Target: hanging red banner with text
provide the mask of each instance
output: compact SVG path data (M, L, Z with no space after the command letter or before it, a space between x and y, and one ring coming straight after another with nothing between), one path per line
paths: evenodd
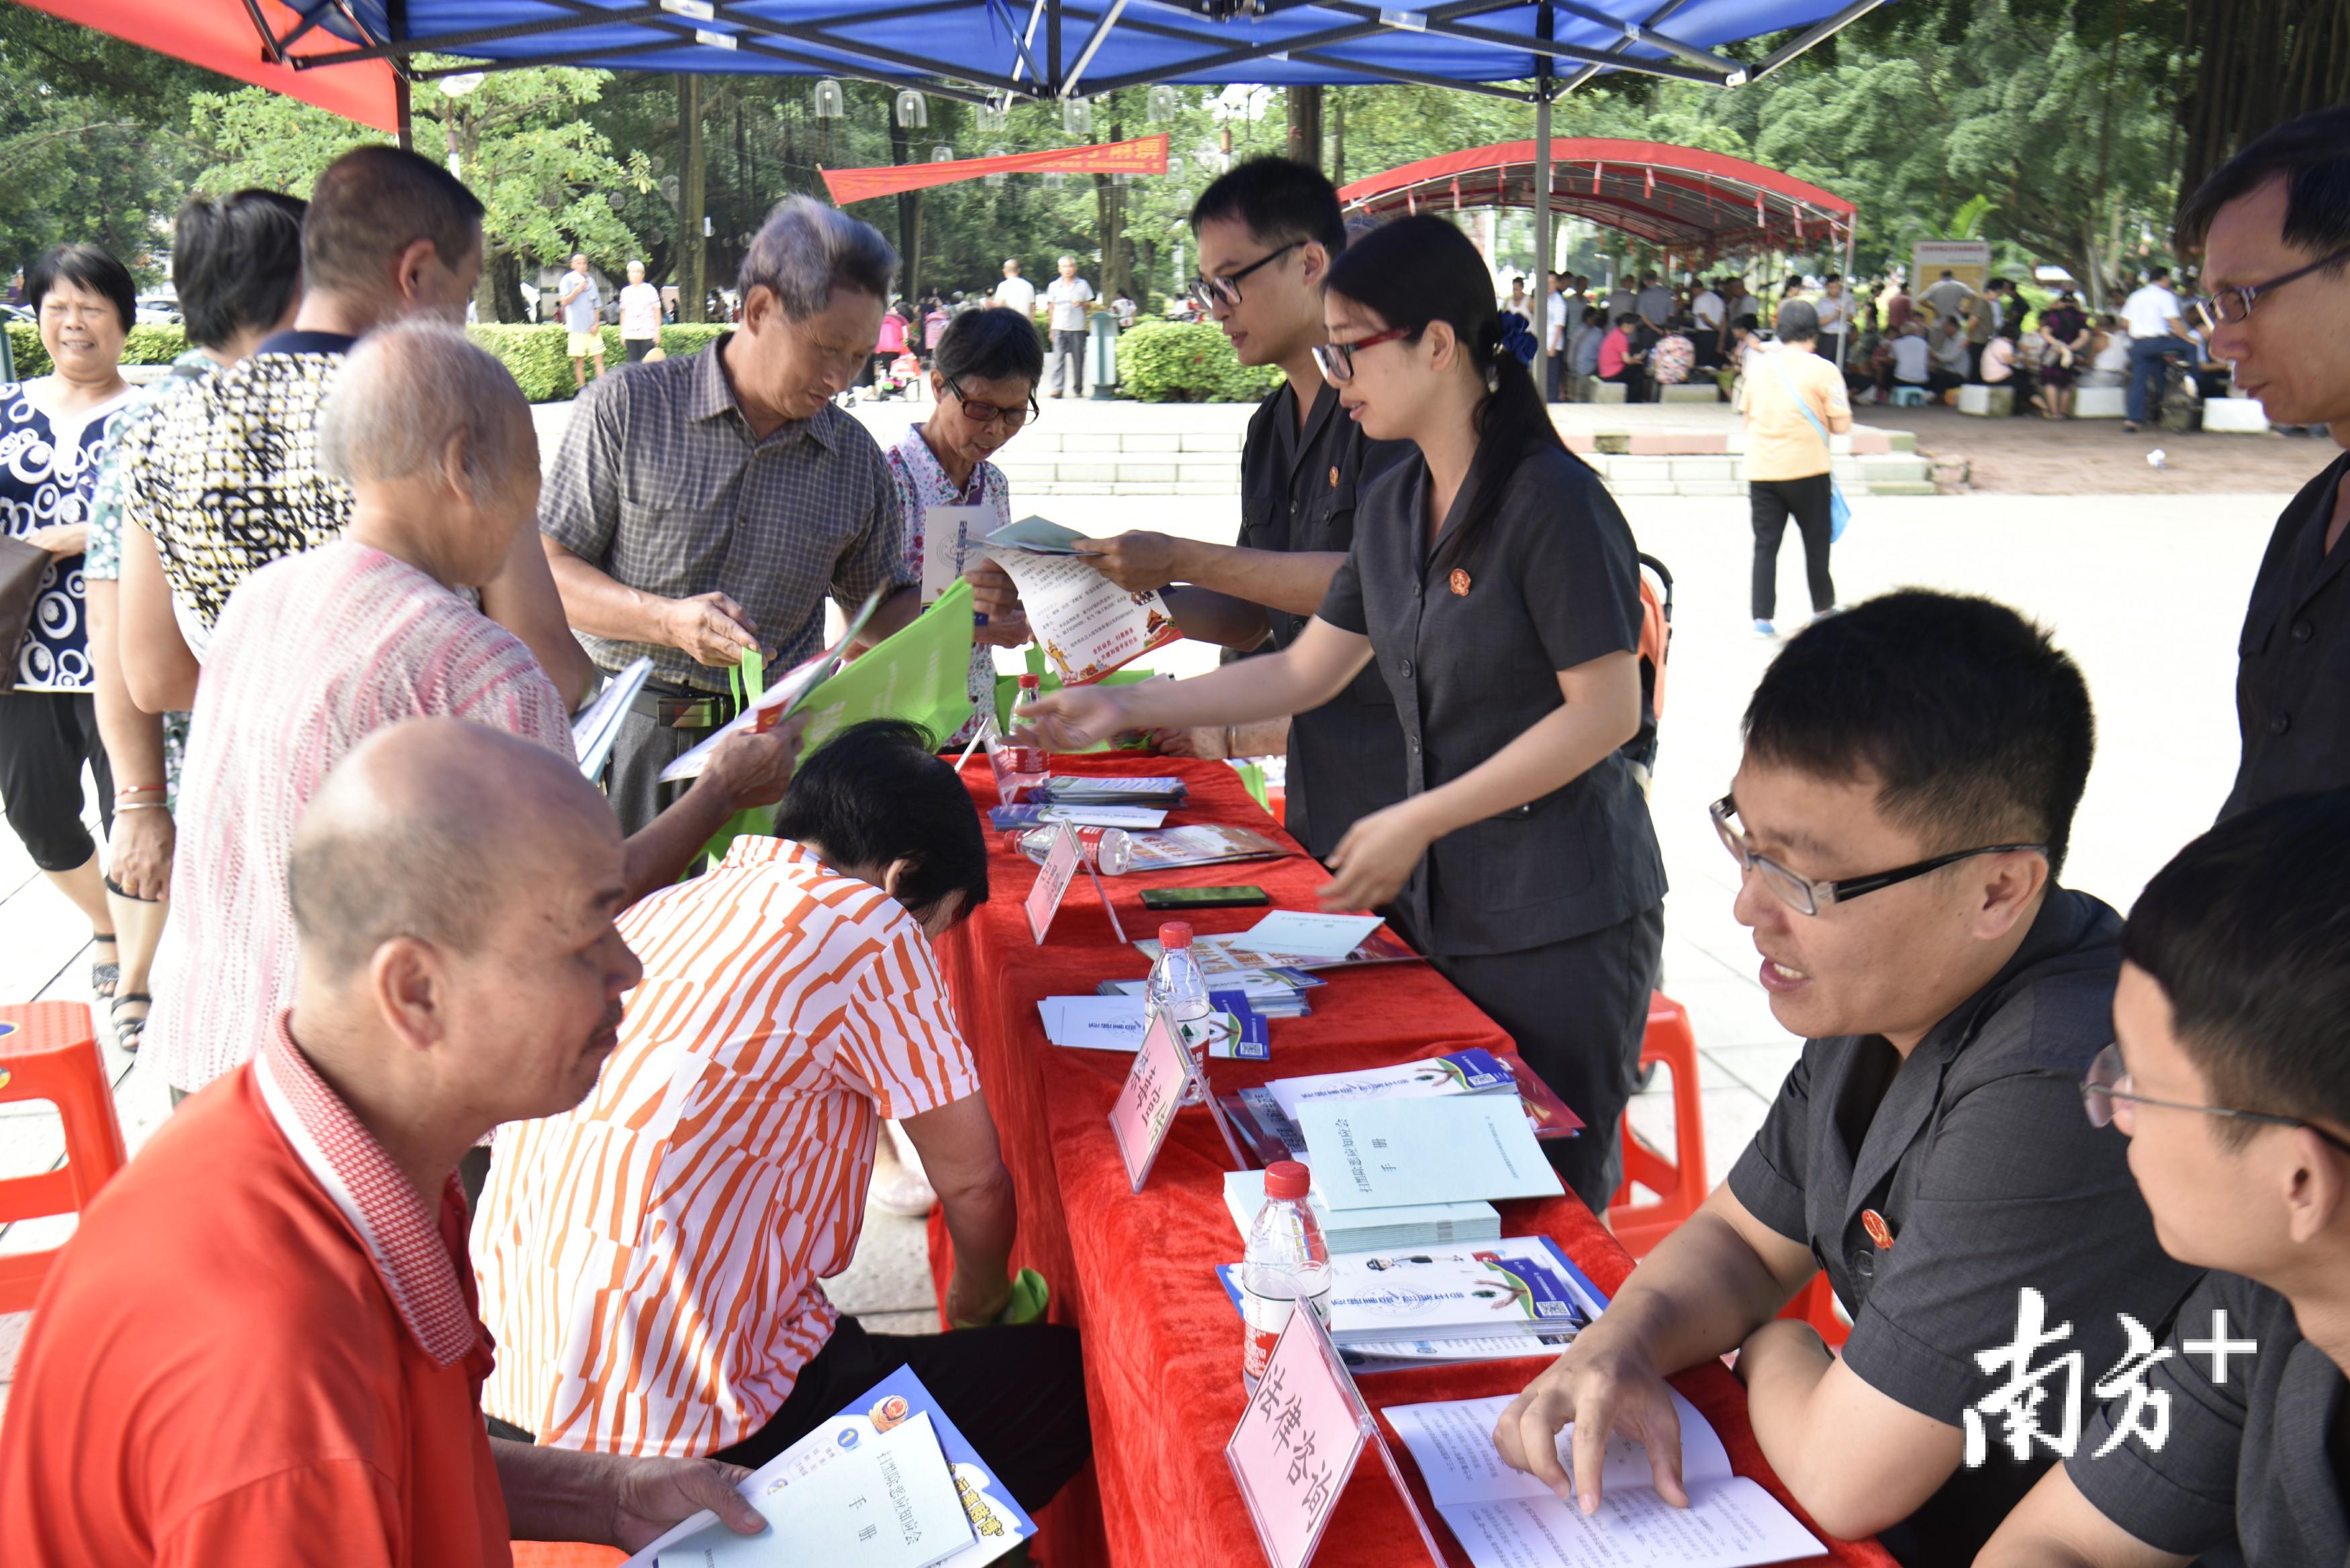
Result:
M1118 174L1165 174L1168 170L1169 136L1162 133L1141 139L967 160L820 171L833 200L838 205L1000 173L1037 172Z

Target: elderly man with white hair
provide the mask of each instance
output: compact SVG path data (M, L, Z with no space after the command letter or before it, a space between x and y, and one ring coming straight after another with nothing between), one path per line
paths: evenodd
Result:
M739 275L741 325L699 354L630 367L594 384L574 407L537 518L543 544L568 618L597 665L612 671L650 655L655 672L626 718L615 746L608 794L627 832L651 822L669 794L657 777L665 765L735 714L729 678L750 649L787 668L815 653L824 634L827 593L851 609L877 588L886 596L865 637L878 642L920 610L917 575L906 566L897 489L877 441L831 400L853 382L875 344L899 258L877 229L803 196L775 208L747 252Z
M1078 275L1078 265L1075 256L1064 254L1058 260L1058 275L1045 289L1050 316L1053 359L1048 377L1052 397L1084 396L1083 371L1087 328L1088 308L1097 297L1091 284Z
M198 693L182 779L173 897L187 917L167 989L183 1002L175 1037L202 1046L172 1074L174 1088L191 1093L246 1060L292 993L296 946L286 871L296 820L329 770L369 733L411 717L453 716L509 732L571 758L567 708L526 648L463 596L497 573L537 510L537 447L526 402L502 365L451 327L410 321L362 339L324 409L319 433L322 464L352 490L351 518L340 539L262 567L233 594L219 621ZM673 880L707 838L739 808L778 802L788 781L798 729L730 740L682 800L627 843L630 898Z

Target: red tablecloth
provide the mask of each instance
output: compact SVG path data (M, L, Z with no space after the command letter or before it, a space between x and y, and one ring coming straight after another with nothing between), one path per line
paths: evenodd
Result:
M991 900L940 944L958 1016L974 1051L1020 1202L1020 1237L1014 1262L1037 1268L1054 1287L1053 1321L1077 1326L1084 1342L1095 1463L1042 1517L1038 1558L1052 1567L1215 1568L1260 1561L1253 1531L1221 1451L1243 1408L1240 1323L1212 1268L1237 1259L1241 1242L1221 1196L1227 1151L1205 1110L1180 1111L1143 1192L1132 1195L1106 1118L1130 1063L1124 1055L1050 1046L1035 1006L1045 995L1090 993L1104 978L1141 978L1147 961L1118 941L1087 878L1074 883L1043 948L1035 946L1021 908L1035 869L992 834ZM1219 1092L1282 1076L1383 1064L1473 1045L1505 1046L1503 1032L1425 964L1338 971L1312 993L1312 1017L1274 1021L1272 1063L1211 1062L1209 1072ZM1384 1469L1367 1452L1319 1549L1322 1562L1405 1565L1425 1557ZM1154 936L1159 917L1140 909L1142 886L1260 884L1280 908L1310 909L1327 871L1302 854L1289 859L1104 879L1129 938ZM1063 773L1180 773L1191 784L1191 805L1170 820L1243 822L1287 841L1225 765L1165 758L1057 758ZM1614 1292L1632 1262L1581 1203L1570 1198L1502 1204L1504 1234L1551 1234L1604 1291ZM1374 1407L1516 1392L1544 1364L1528 1359L1364 1376L1359 1386ZM1740 1385L1718 1365L1674 1379L1719 1431L1739 1473L1752 1475L1793 1506L1754 1445ZM1264 911L1225 909L1189 916L1201 935L1244 929ZM1430 1508L1416 1470L1389 1430L1388 1435L1451 1563L1469 1562ZM932 1217L931 1261L942 1296L951 1262L942 1226ZM1870 1543L1836 1545L1836 1563L1890 1564L1882 1550ZM964 775L983 810L996 801L983 758Z

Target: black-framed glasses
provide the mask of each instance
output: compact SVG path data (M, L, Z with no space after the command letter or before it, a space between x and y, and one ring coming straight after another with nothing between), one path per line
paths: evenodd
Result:
M2345 248L2316 262L2258 284L2218 290L2209 301L2198 301L2195 309L2207 331L2220 325L2239 323L2248 318L2256 299L2305 275L2350 261L2350 248Z
M2093 1060L2079 1086L2085 1111L2092 1126L2102 1128L2116 1123L2118 1106L2152 1106L2267 1125L2281 1126L2308 1130L2336 1148L2350 1154L2350 1141L2308 1121L2278 1114L2158 1099L2136 1094L2130 1074L2120 1054L2117 1044L2108 1044Z
M1202 309L1211 309L1220 301L1230 306L1239 306L1243 297L1237 286L1242 279L1306 243L1301 239L1287 243L1251 264L1230 274L1212 277L1196 275L1187 291L1189 297Z
M2024 851L2046 854L2046 845L2023 843L1986 846L1952 852L1885 872L1835 880L1810 880L1774 860L1752 851L1740 826L1732 826L1737 811L1733 797L1726 794L1709 807L1709 815L1720 838L1743 871L1759 874L1774 895L1790 907L1808 916L1817 916L1824 909L1929 873L1964 859L1984 855Z
M1024 406L1000 406L973 400L964 395L956 380L949 379L946 383L948 391L959 400L966 417L981 426L995 422L1012 423L1016 430L1041 418L1041 408L1032 391Z
M1312 350L1316 363L1326 379L1334 383L1352 380L1355 373L1354 361L1355 355L1363 349L1411 337L1413 328L1392 327L1349 343L1330 343L1315 346Z

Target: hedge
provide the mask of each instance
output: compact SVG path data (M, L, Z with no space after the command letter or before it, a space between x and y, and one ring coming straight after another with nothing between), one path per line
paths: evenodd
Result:
M468 337L502 360L531 403L571 398L576 390L568 362L567 332L556 325L491 324L468 327ZM127 365L169 364L187 348L183 329L177 326L139 325L128 336L121 362ZM33 324L10 321L6 328L19 379L47 373L51 364ZM665 355L674 357L696 353L731 327L723 325L691 324L662 327L660 339ZM625 350L617 326L602 327L607 368L625 361Z
M1222 329L1212 325L1168 322L1140 322L1121 334L1117 344L1120 390L1125 397L1149 402L1257 401L1279 384L1279 371L1272 367L1251 368L1241 365Z

